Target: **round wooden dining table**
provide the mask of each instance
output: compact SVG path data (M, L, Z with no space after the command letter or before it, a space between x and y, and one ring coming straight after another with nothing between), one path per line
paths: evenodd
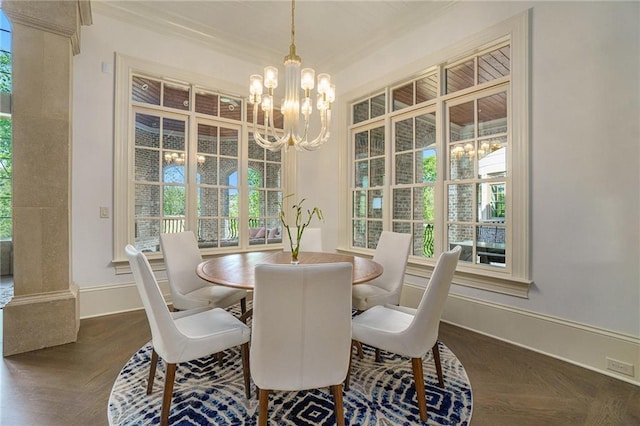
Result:
M212 283L242 289L253 290L255 282L255 266L261 264L291 264L291 253L282 251L260 251L256 252L246 252L223 255L206 260L199 264L196 269L197 276ZM349 262L353 264L353 285L369 281L381 275L384 268L378 263L370 259L354 256L334 253L316 252L300 252L298 258L300 264L314 264L344 262Z

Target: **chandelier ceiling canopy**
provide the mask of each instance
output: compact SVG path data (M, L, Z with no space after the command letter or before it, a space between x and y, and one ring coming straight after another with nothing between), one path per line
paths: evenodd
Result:
M272 151L285 150L292 146L299 150L315 150L328 140L330 135L331 106L335 99L335 87L331 82L329 74L323 73L317 75L317 91L316 106L320 119L320 129L316 138L309 140L309 128L310 118L313 113L313 102L311 96L315 83L315 71L310 68L301 69L301 58L296 54L295 37L295 0L291 1L291 43L288 54L284 59L284 77L285 92L280 108L283 118L283 134L280 136L274 125L274 91L278 86L278 69L273 66L264 67L264 76L256 74L250 76L250 94L249 101L253 106L253 133L255 141L262 147ZM264 114L264 135L258 131L258 111L260 107ZM300 114L302 114L304 121L300 123ZM300 101L301 89L303 97Z

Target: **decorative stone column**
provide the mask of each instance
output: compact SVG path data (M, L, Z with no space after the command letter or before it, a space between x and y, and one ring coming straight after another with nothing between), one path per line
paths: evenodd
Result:
M72 55L78 53L80 25L91 21L90 5L88 1L38 1L2 0L2 7L12 24L12 55L13 191L14 297L3 311L3 355L9 355L76 341L79 327L78 291L71 279L70 215L71 195Z

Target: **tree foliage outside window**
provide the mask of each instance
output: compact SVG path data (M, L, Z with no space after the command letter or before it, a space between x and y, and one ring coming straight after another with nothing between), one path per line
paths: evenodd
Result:
M11 213L12 209L12 126L10 117L0 117L0 239L9 239L12 235L12 217ZM11 54L2 50L0 53L0 93L11 93Z

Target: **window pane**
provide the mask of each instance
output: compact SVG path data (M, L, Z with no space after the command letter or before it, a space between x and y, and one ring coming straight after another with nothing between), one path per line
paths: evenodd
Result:
M416 103L418 104L430 100L437 98L437 83L438 75L439 74L435 73L430 75L416 81Z
M135 146L141 146L159 148L160 144L160 138L159 134L160 124L160 117L143 114L135 114Z
M353 231L352 240L352 245L355 247L359 247L363 248L366 247L366 220L354 220L352 227Z
M202 219L201 217L198 222L198 229L197 236L199 247L203 248L212 247L218 247L219 224L219 220L215 219L206 218Z
M399 152L411 150L413 147L413 140L414 136L413 131L413 119L412 118L397 122L395 126L395 151Z
M471 222L473 219L473 185L467 184L463 184L461 185L449 185L448 190L448 220L458 222Z
M159 245L159 236L161 227L160 220L135 220L134 224L135 230L135 245L138 250L145 252L157 252L160 250Z
M237 217L239 213L238 206L238 202L239 194L237 189L227 188L222 188L220 191L220 212L219 216L230 217Z
M238 130L222 127L220 127L220 155L236 157L238 156L238 146L239 142L238 134Z
M383 207L382 198L382 190L369 190L368 193L368 207L369 205L368 214L368 218L382 218L382 211Z
M182 110L189 110L189 103L190 89L187 87L173 85L165 83L164 86L164 98L163 105L166 107L174 108Z
M241 120L242 100L237 98L225 97L220 97L220 117L235 120Z
M510 73L510 46L506 46L479 57L478 62L478 82L479 84L509 75Z
M280 205L283 199L282 191L267 191L267 216L273 216L278 217L280 209ZM279 226L278 219L275 224Z
M203 162L198 162L197 169L197 176L196 178L198 183L204 185L218 185L218 180L217 157L205 156Z
M161 83L158 81L133 75L132 80L132 100L136 102L141 102L156 105L160 105L160 93Z
M416 174L415 172L416 183L435 183L437 175L436 149L425 149L421 151L417 151L417 157L423 161L416 161Z
M371 130L371 149L370 156L376 156L385 155L385 144L384 131L384 127L380 127Z
M384 185L385 171L385 158L377 158L370 161L371 166L371 186L380 186Z
M163 182L166 183L182 183L182 184L186 183L185 169L185 165L165 164L163 167Z
M163 216L169 216L173 217L178 216L184 217L186 213L186 194L184 186L175 186L164 186L163 203Z
M477 238L476 242L477 252L477 263L486 264L493 266L502 267L506 266L505 228L498 226L483 226L485 225L477 227Z
M474 157L472 153L474 150L474 145L470 143L464 144L456 144L451 146L450 165L450 180L471 179L474 175Z
M164 118L163 121L163 134L162 143L164 149L176 150L184 152L185 150L185 121Z
M371 98L371 118L380 117L386 113L386 97L384 93Z
M413 183L413 153L409 153L405 154L396 155L395 170L395 184L409 184Z
M474 115L474 102L470 101L459 105L449 107L449 115L450 137L451 142L459 141L473 138L475 136Z
M280 175L281 167L281 163L266 163L266 178L265 187L270 188L279 188L281 185L281 173Z
M369 101L367 100L353 105L353 124L356 124L360 122L365 121L369 119Z
M393 110L396 111L412 105L414 104L414 86L413 82L392 90L392 96Z
M506 162L506 137L505 137L481 141L478 156L479 160L478 165L478 177L482 178L506 176L507 163Z
M249 169L248 180L249 186L253 187L258 188L264 187L265 178L264 173L264 163L262 162L250 161L248 164Z
M136 148L135 151L135 160L134 158L135 170L134 179L138 181L148 181L159 182L160 178L159 151L140 148Z
M361 188L367 188L369 185L368 167L369 165L368 161L360 161L355 163L355 186Z
M279 162L280 164L281 160L281 151L275 151L265 150L266 157L267 161Z
M474 79L474 60L472 59L461 64L449 68L445 70L447 93L452 93L466 88L471 87L475 84Z
M410 223L402 222L393 222L392 227L392 231L395 232L407 234L412 234L412 226Z
M250 159L252 159L263 160L265 155L265 151L269 152L271 151L266 150L256 143L254 138L251 135L250 138L248 146L248 154Z
M480 137L490 135L507 132L507 103L506 92L503 92L478 99L478 133Z
M368 220L367 223L367 248L371 249L375 249L376 247L382 231L383 230L382 221L376 221Z
M220 160L219 171L220 185L236 186L238 184L237 179L238 165L238 161L235 159L221 158Z
M504 222L506 216L505 205L505 192L506 182L495 183L481 183L477 185L478 209L478 220L481 221Z
M352 215L356 218L362 218L366 217L367 209L367 191L354 191L353 200L353 210Z
M160 187L156 185L135 184L135 217L160 217Z
M455 246L460 245L462 249L460 257L460 261L465 262L472 262L473 258L473 233L474 229L473 226L467 226L452 224L448 226L448 235L449 249L453 249Z
M217 95L204 92L200 92L195 94L195 110L196 112L213 116L218 116L218 97Z
M393 219L411 220L412 205L411 198L411 188L404 188L400 189L393 189Z
M198 153L203 154L217 154L217 142L218 138L217 131L217 127L202 124L198 124L198 145L197 149Z
M413 207L414 215L413 219L421 221L433 221L435 218L435 191L434 187L428 186L426 187L414 188L414 192Z
M436 130L435 113L429 113L416 117L415 121L416 125L416 135L415 148L422 148L431 146L435 147L436 139Z
M199 197L197 199L199 216L203 217L212 216L218 216L218 189L214 188L200 187L197 192Z
M355 138L355 159L360 159L369 157L369 135L367 131L356 133Z
M433 224L428 224L418 223L414 225L413 236L413 254L417 256L428 257L433 257L434 251L434 228Z

